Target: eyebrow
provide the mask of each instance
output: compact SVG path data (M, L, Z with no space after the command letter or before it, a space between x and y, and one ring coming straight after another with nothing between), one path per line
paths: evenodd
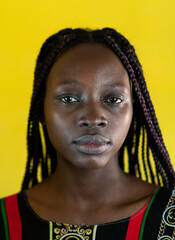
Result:
M64 80L60 82L59 85L67 85L76 86L80 85L84 86L84 84L79 82L75 80L70 81L68 80ZM107 87L114 88L123 88L123 85L121 83L113 82L108 82L104 84L101 86L107 88Z
M75 80L72 81L64 80L60 82L59 85L69 85L76 86L81 84L77 81Z
M123 85L121 83L113 82L109 82L107 83L106 83L102 86L105 87L118 88L123 88Z

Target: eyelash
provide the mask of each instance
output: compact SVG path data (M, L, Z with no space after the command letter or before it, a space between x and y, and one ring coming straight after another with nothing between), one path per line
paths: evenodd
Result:
M70 103L79 102L79 100L78 100L71 102L70 101L66 102L67 101L62 101L62 99L68 98L77 99L71 96L63 96L65 97L60 97L58 100L63 103Z
M63 97L58 98L59 101L65 104L72 103L70 104L74 103L79 102L81 101L76 98L71 96L65 96ZM109 96L111 97L107 97L103 100L104 104L106 102L108 104L120 104L123 100L121 98L117 97ZM107 100L111 99L112 101L112 99L116 102L111 103L113 102L109 102L105 100L107 99ZM75 99L75 101L71 101L72 98L72 100ZM64 99L65 101L61 100ZM68 100L69 98L69 101L67 101ZM66 99L67 97L67 100Z
M118 97L107 97L107 99L116 99L116 102L110 103L112 102L107 102L106 100L106 102L110 104L118 104L122 102L122 99Z

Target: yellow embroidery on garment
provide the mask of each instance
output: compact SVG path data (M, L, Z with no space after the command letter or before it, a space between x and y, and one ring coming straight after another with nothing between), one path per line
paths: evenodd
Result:
M168 202L165 210L162 215L162 218L159 230L159 233L157 239L160 240L174 240L175 238L175 204L175 190L173 190ZM166 234L166 230L168 227L171 228L173 228L173 231L172 236L170 236Z
M53 238L52 239L55 240L59 239L60 240L95 240L96 236L96 233L97 225L93 226L84 226L78 225L62 224L56 223L54 227L52 227L52 234ZM50 240L51 240L51 238L50 236ZM51 231L51 226L50 229Z
M49 240L52 240L53 239L52 236L53 223L51 222L49 222Z

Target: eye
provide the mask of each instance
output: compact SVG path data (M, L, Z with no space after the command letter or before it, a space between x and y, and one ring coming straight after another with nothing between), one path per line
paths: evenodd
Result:
M105 102L113 104L118 104L122 102L122 99L121 99L117 97L109 97L105 99Z
M58 100L63 103L70 103L79 102L78 99L75 98L71 96L63 96L65 97L60 97Z

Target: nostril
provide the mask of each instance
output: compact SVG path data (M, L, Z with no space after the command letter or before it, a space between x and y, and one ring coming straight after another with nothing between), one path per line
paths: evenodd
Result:
M101 127L105 127L107 125L103 122L101 123L99 123L98 126Z
M103 128L107 125L107 121L102 119L91 120L87 120L88 119L84 120L80 120L79 122L79 126L81 127L94 128L98 127L96 128L100 127L98 128Z
M80 120L79 122L79 126L82 127L89 127L89 122L88 121L83 119L84 120Z
M83 123L79 126L84 127L89 127L89 124L87 123Z

